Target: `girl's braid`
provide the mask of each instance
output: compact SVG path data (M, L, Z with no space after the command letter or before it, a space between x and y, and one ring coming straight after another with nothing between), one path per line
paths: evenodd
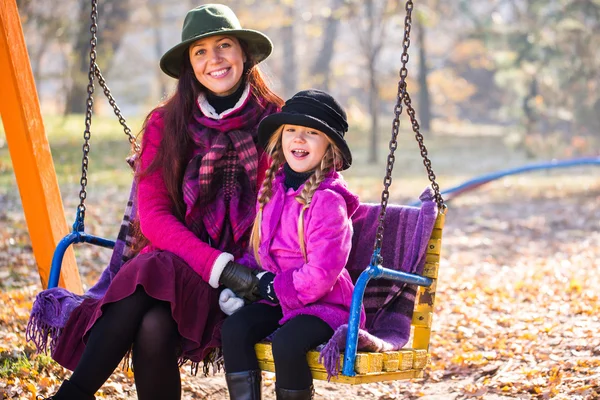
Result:
M272 194L272 184L276 173L285 161L282 149L281 150L280 140L283 126L272 136L272 137L267 146L266 151L271 157L272 163L265 173L265 177L258 195L259 210L257 213L251 233L250 240L250 245L257 262L260 266L260 262L258 254L258 249L260 245L260 226L262 222L262 212L265 205L270 201Z

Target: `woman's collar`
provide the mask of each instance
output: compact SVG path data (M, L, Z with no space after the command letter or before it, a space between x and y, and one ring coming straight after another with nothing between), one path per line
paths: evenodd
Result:
M236 104L231 108L226 110L219 114L215 110L213 106L209 103L205 94L201 92L198 97L197 103L202 113L207 117L216 120L220 120L226 117L244 107L250 96L250 84L246 83L244 90Z

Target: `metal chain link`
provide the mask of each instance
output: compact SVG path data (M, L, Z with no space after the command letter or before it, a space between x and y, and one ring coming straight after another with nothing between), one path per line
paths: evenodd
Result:
M95 62L95 75L98 79L98 83L103 89L103 91L107 99L119 121L124 130L124 132L128 137L128 139L133 148L136 153L139 153L140 147L130 129L127 124L125 119L122 115L120 109L117 104L109 89L98 65Z
M97 40L97 21L98 15L97 4L97 0L92 0L91 23L90 30L91 34L90 45L90 65L88 74L89 82L87 88L88 97L87 95L86 108L84 138L82 162L82 175L80 180L81 188L79 194L80 202L77 208L77 215L74 229L83 232L86 207L85 202L87 195L86 189L87 183L87 172L89 164L90 141L91 135L90 131L94 99L93 100L95 66L97 54L96 52Z
M435 180L436 178L432 168L432 164L428 156L428 151L424 143L424 138L420 131L420 127L416 117L415 111L412 105L411 99L408 91L404 91L404 102L406 106L407 113L411 121L413 130L420 149L420 153L423 159L423 163L427 171L428 177L431 183L432 188L434 191L434 198L438 206L438 209L443 212L445 210L446 206L440 192L439 186Z
M86 188L88 182L87 175L89 164L90 141L91 135L91 124L94 100L93 96L94 90L94 77L98 77L98 82L114 112L123 128L126 135L135 152L139 153L140 147L126 122L109 89L97 63L97 49L98 15L98 0L91 0L92 9L91 14L91 23L90 30L91 34L90 45L90 65L88 74L89 82L87 88L88 97L86 103L86 109L84 137L82 164L82 175L80 180L81 188L79 195L80 202L77 208L77 215L75 225L76 230L83 231L86 208L85 201L87 194Z
M392 182L392 173L395 160L395 152L398 146L397 139L399 131L400 121L400 116L403 110L402 101L406 104L407 110L417 139L428 175L435 193L435 198L441 210L445 208L431 165L431 161L427 157L427 150L423 142L423 137L419 130L419 126L410 99L407 89L406 79L408 75L407 64L409 60L408 50L410 45L410 36L412 24L412 11L414 7L412 0L407 0L406 5L406 14L404 22L403 51L401 57L401 61L402 65L399 72L400 79L398 85L397 103L394 108L394 116L392 127L392 136L389 145L390 152L387 158L386 171L383 183L384 187L381 197L381 207L378 219L378 225L376 235L375 249L373 257L372 264L381 263L381 258L380 254L383 238L385 216L389 198L389 188Z

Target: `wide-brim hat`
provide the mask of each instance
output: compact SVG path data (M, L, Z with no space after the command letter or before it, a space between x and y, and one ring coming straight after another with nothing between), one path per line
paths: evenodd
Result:
M286 102L279 113L272 114L264 118L260 123L258 129L258 143L265 149L272 135L283 125L289 124L309 127L323 132L332 140L341 151L343 158L342 170L349 168L352 162L352 154L344 138L348 128L346 113L339 103L331 95L319 90L311 89L299 92Z
M163 72L174 78L179 78L181 66L184 57L188 57L188 46L199 39L217 35L230 35L242 40L248 45L248 56L256 63L263 61L271 54L273 46L271 40L261 32L248 29L243 29L236 15L229 7L219 4L206 4L193 9L188 12L184 20L181 37L181 42L166 52L160 59L160 67Z

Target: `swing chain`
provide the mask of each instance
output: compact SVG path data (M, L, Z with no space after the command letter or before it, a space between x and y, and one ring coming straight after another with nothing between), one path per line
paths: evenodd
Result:
M439 186L435 181L435 175L432 169L431 162L427 156L428 152L423 142L423 137L419 130L420 129L410 97L408 93L406 79L408 75L407 64L409 60L408 50L410 45L410 36L412 24L412 13L414 6L412 0L407 0L406 5L406 13L404 24L403 51L401 57L402 65L399 72L400 79L398 85L397 103L394 108L394 116L392 127L392 137L389 144L390 153L388 154L386 168L386 174L383 181L384 187L381 198L381 208L378 220L378 225L376 235L375 249L371 263L373 265L382 264L382 258L380 254L383 239L384 223L389 197L389 188L392 182L392 173L395 160L395 152L398 146L397 139L399 133L400 119L403 110L402 101L406 105L407 111L410 118L413 130L421 151L421 155L434 191L434 198L440 210L444 210L446 207L440 193Z
M127 124L125 119L122 115L120 109L116 103L116 101L112 95L110 90L107 85L105 80L97 63L94 63L94 71L95 75L98 79L98 83L103 89L103 91L107 99L119 121L124 130L124 132L128 137L128 139L133 148L136 153L139 153L140 149L139 145Z
M426 168L431 185L434 192L434 198L438 206L438 209L442 211L445 210L446 206L440 192L439 186L435 180L436 178L432 168L432 164L428 156L428 151L424 143L424 138L420 131L420 127L416 118L415 111L412 105L410 96L407 90L405 91L404 98L404 102L406 106L407 113L411 121L412 127L415 133L415 137L418 143L423 161L423 163Z
M91 135L90 131L91 127L93 107L94 79L95 66L97 54L96 50L97 42L97 37L96 35L98 27L97 22L98 15L97 6L97 0L92 0L92 5L91 18L92 22L90 28L91 35L90 44L90 66L88 74L89 82L87 88L88 97L86 103L85 129L83 134L84 138L82 162L82 175L80 180L81 188L79 195L80 202L77 208L77 214L75 223L73 229L77 231L84 231L84 221L86 208L85 201L87 194L86 187L88 182L87 178L87 174L89 163L90 142Z
M86 187L88 182L87 177L87 173L89 165L89 159L91 131L90 132L94 100L93 96L94 90L94 77L98 77L98 82L108 100L126 135L135 152L139 153L140 147L121 113L121 111L117 104L109 89L97 63L97 49L98 15L98 0L91 0L92 7L90 33L91 31L90 48L90 66L88 75L89 79L87 90L88 95L86 103L86 110L85 125L82 164L81 189L79 194L80 202L77 208L77 214L75 223L73 228L77 231L83 231L86 207L85 202L87 195Z

